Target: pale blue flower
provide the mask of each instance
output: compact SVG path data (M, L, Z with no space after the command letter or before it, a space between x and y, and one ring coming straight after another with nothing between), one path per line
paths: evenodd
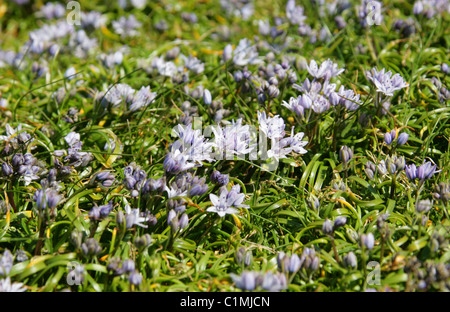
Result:
M27 291L27 289L24 285L23 283L17 282L12 283L10 277L6 277L6 278L0 280L0 292L23 292Z
M112 25L114 29L114 31L122 37L122 38L133 37L137 36L139 33L138 29L143 25L136 19L136 17L132 14L127 17L123 16L121 16L118 20L112 21Z
M394 92L408 86L408 83L404 81L402 77L398 73L392 76L392 72L390 71L386 72L384 68L379 71L375 68L371 70L366 72L367 78L376 86L376 91L382 93L387 96L393 96Z
M240 193L240 185L236 185L231 188L230 192L226 187L221 187L219 196L214 194L210 194L210 199L213 205L212 207L207 208L207 212L216 212L220 217L224 217L227 214L234 214L240 212L236 208L242 207L243 208L247 208L250 206L242 204L245 198L245 194Z

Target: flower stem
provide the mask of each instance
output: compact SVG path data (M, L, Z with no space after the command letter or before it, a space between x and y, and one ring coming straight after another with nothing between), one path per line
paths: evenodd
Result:
M395 173L391 181L390 198L390 199L394 199L396 184L396 175Z

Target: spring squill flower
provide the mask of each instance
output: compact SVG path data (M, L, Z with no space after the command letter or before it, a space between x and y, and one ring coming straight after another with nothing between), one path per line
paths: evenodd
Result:
M8 276L12 268L14 259L13 254L7 249L6 248L3 254L0 258L0 277L3 277Z
M6 277L6 278L0 280L0 292L23 292L27 291L27 288L23 286L25 285L23 283L17 282L12 283L10 277Z
M124 16L121 16L118 20L114 21L112 21L112 25L114 29L114 31L122 37L122 38L131 37L137 36L139 33L138 29L143 25L138 21L134 15L130 15L128 18Z
M139 209L137 208L132 209L130 205L126 204L125 207L125 220L126 228L129 229L133 227L135 225L145 228L149 227L143 223L150 221L149 220L149 218L145 216L142 216Z
M317 79L325 78L327 79L338 76L340 74L345 70L342 68L338 68L338 64L334 63L330 60L328 59L320 64L320 67L315 60L311 60L309 65L306 66L306 67L308 71L311 76Z
M242 157L247 154L251 153L254 149L256 143L252 143L251 132L252 128L250 126L242 124L242 119L238 119L223 127L219 125L212 128L212 132L214 133L213 145L215 149L215 159L219 160L224 159L232 159L235 157Z
M431 179L433 175L437 172L436 170L437 166L434 164L434 166L431 162L427 161L428 162L425 162L417 168L417 178L422 181L427 179Z
M360 237L360 243L361 247L364 247L370 250L373 249L374 245L375 242L374 237L372 233L369 233L365 234L361 234Z
M240 274L242 275L237 275L233 273L229 274L235 284L237 288L242 289L240 290L252 291L256 288L257 284L256 280L257 280L258 275L256 272L252 271L245 271Z
M249 39L244 38L239 41L238 45L232 53L232 57L233 63L237 66L245 66L254 64L258 64L262 62L259 58L259 55L256 46L252 45Z
M225 187L221 187L219 196L214 194L210 194L210 199L213 205L212 207L207 208L207 212L216 212L220 217L224 217L227 214L234 214L240 212L235 208L248 208L249 206L241 203L245 200L245 194L240 193L240 185L235 185L229 190Z
M379 71L375 68L371 70L366 72L367 78L373 83L376 88L376 91L390 97L393 96L395 91L399 90L408 86L408 84L403 79L399 73L392 75L391 71L386 72L384 68Z

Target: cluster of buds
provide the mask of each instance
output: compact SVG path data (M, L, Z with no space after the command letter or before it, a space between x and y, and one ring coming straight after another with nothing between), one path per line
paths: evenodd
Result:
M231 273L230 276L237 288L246 291L252 291L258 289L262 289L268 291L279 291L283 290L287 288L287 280L285 275L280 272L276 273L269 271L265 273L254 271L245 271L238 275Z
M405 265L404 270L409 276L407 283L407 289L412 290L426 291L429 290L448 291L450 288L450 266L448 263L429 261L421 262L415 255L409 259Z
M145 183L146 182L147 174L144 170L142 170L140 166L137 165L133 162L124 168L123 173L124 171L124 178L123 182L126 188L130 191L131 191L131 196L134 197L138 197L140 193L141 189Z
M311 273L317 271L319 267L320 260L316 253L314 249L310 248L305 248L300 256L295 253L289 256L283 252L278 253L277 258L277 262L278 268L281 272L290 273L295 273L303 269L307 272Z
M385 133L384 138L384 140L387 145L391 145L395 140L398 146L405 145L408 140L409 136L410 135L405 132L400 133L397 138L397 131L394 129L389 132Z
M322 225L322 230L325 234L329 235L333 234L336 229L345 225L347 221L347 218L344 216L338 216L334 221L334 222L328 219L325 219Z
M435 188L435 192L433 194L434 199L442 201L446 206L450 200L450 185L447 183L441 182L437 184Z
M47 173L46 164L42 161L39 160L30 153L17 153L12 156L10 163L6 162L2 162L2 175L7 178L23 179L25 185L30 185L31 181L39 179L43 175Z
M435 173L437 172L436 170L437 166L428 161L426 163L424 160L423 164L418 167L417 168L415 164L407 165L405 169L406 175L409 180L413 181L416 179L423 182L424 181L432 178Z
M123 275L127 276L130 284L137 286L141 284L143 280L143 276L136 268L136 264L132 259L128 259L122 260L116 257L112 258L107 266L107 270L115 276L119 276Z

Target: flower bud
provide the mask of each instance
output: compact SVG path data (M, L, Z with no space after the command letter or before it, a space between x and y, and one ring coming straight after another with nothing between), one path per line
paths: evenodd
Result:
M430 162L424 162L417 170L417 178L420 180L430 179L434 174L436 171L436 165L432 165L432 163Z
M212 101L212 96L209 90L208 89L204 89L203 94L203 101L205 105L211 105Z
M299 256L298 255L294 253L295 254L292 254L289 260L289 264L287 268L289 272L293 273L297 272L300 268L302 264L302 261L301 261Z
M361 246L366 248L370 250L374 247L374 237L372 233L367 233L369 234L361 234L360 238L360 242Z
M406 144L407 140L408 141L409 136L410 135L404 132L400 134L397 139L397 144L401 146L402 145Z
M412 181L416 179L417 177L417 169L415 164L410 164L412 165L407 165L405 168L405 172L408 179Z
M131 272L129 276L129 280L130 284L137 286L141 284L143 280L143 278L142 274L135 270L136 271Z
M274 85L270 85L268 89L268 94L270 98L277 98L279 96L280 92L278 88Z
M345 267L354 268L356 269L357 267L357 259L354 253L352 252L350 252L344 256L343 259L343 263Z
M151 244L152 240L150 234L147 233L142 236L139 236L135 237L134 243L137 248L139 249L143 249L147 247Z
M432 202L431 201L427 199L428 200L422 200L418 201L417 205L416 206L416 211L419 213L427 213L430 209L431 211L432 206Z
M102 250L100 245L98 241L94 238L88 238L81 246L82 253L87 257L91 256L95 256L99 254L101 251Z
M442 65L441 63L441 71L447 75L450 73L450 68L448 64L447 63L443 63Z
M2 174L5 176L11 176L13 174L13 170L11 166L8 164L7 163L3 163L2 166Z
M233 50L232 46L231 44L227 44L224 49L223 52L223 59L225 62L231 59L232 58Z
M323 233L328 235L333 233L333 222L328 219L325 219L324 223L323 221L322 229Z
M333 228L336 229L345 225L347 221L347 217L344 216L340 216L336 218L334 222Z
M122 266L121 267L123 271L123 273L130 273L134 271L135 269L135 262L131 259L127 259L122 262Z
M180 218L179 221L179 227L180 229L184 229L188 226L189 220L189 218L187 214L185 213L183 213Z
M345 164L346 164L351 160L353 156L353 152L350 148L346 146L342 146L339 153L341 161Z

